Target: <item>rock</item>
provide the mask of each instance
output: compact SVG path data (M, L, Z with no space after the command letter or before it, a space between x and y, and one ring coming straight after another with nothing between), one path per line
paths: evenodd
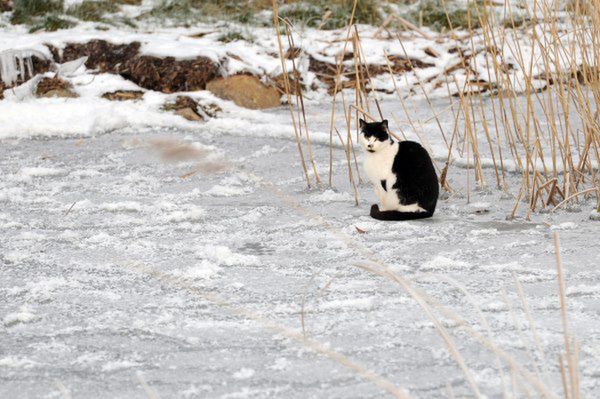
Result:
M36 93L37 97L51 97L72 98L76 98L80 96L72 90L72 86L70 83L63 80L57 77L53 78L43 78L37 86Z
M589 217L592 220L596 221L600 221L600 213L598 209L594 210L592 210Z
M202 121L216 117L218 113L222 112L222 109L217 105L213 103L200 103L188 96L178 96L175 102L166 104L162 107L165 110L173 111L177 114L191 121Z
M220 98L233 101L236 105L251 109L263 109L276 107L280 105L281 94L276 88L267 86L254 76L242 75L236 75L231 77L215 79L209 82L206 87L210 91L215 95Z
M144 94L144 92L137 90L120 90L112 92L104 93L101 97L113 101L119 101L138 100L142 98Z
M176 114L181 116L188 120L193 121L203 121L203 119L194 109L190 108L184 108L175 111Z
M175 103L167 104L163 108L163 109L172 111L188 120L193 121L202 121L205 119L198 113L197 108L198 104L195 100L187 96L177 96Z

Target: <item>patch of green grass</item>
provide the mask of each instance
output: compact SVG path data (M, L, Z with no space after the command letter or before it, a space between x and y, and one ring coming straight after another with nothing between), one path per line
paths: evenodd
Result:
M43 16L49 14L62 12L63 8L63 0L14 0L14 10L11 19L11 23L16 24L22 24L31 23L35 17Z
M79 19L86 21L104 21L104 16L109 13L114 13L119 10L119 6L114 1L106 0L95 1L87 0L79 4L71 7L67 10L67 14L71 15Z
M447 0L421 0L417 7L407 14L405 17L418 26L421 21L423 25L439 31L454 29L480 28L480 24L477 7L470 3L468 7L451 2Z
M217 38L221 42L226 43L243 40L244 41L252 42L254 38L250 35L249 34L245 34L242 32L238 30L229 30Z
M280 16L283 18L288 18L292 24L300 24L311 27L317 27L322 26L323 29L338 29L346 26L352 14L354 0L341 0L331 1L326 3L321 1L311 0L312 1L299 2L286 5L280 8ZM381 6L379 0L358 0L356 8L354 22L359 23L377 25L381 23Z
M270 25L272 18L267 16L261 11L271 11L271 0L255 0L250 3L246 0L163 0L153 9L140 18L147 18L169 20L174 23L188 25L201 21L222 20L228 20L248 24ZM333 0L326 2L318 0L308 0L302 1L290 0L280 7L280 16L289 19L291 23L314 27L320 26L322 22L325 29L335 29L346 26L351 14L354 0ZM355 22L376 25L381 22L381 0L358 0L355 16ZM327 19L322 18L327 14Z
M68 29L73 27L77 24L75 22L62 18L55 14L49 14L39 23L32 26L29 31L30 33L42 30L50 32L56 31L62 29Z

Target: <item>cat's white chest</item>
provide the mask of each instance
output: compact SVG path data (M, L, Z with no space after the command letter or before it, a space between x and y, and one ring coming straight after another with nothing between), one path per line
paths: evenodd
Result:
M366 153L364 161L364 169L367 176L375 185L380 185L382 180L389 180L393 179L395 182L395 176L392 172L392 168L396 154L398 150L398 145L395 143L382 151L374 153Z

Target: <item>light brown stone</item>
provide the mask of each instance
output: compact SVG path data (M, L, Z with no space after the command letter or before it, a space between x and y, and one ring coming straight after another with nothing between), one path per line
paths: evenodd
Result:
M195 111L191 108L183 108L175 111L176 114L181 116L188 120L193 121L203 121L203 118Z
M225 78L219 78L208 82L206 88L219 98L233 101L236 105L251 109L263 109L276 107L280 105L281 93L274 87L270 87L264 84L257 78L253 76L243 75L237 75Z

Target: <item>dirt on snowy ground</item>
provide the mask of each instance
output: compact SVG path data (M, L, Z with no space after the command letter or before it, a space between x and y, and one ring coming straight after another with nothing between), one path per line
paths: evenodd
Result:
M334 191L306 192L294 142L289 139L248 136L236 126L217 134L201 124L196 131L154 129L117 131L88 138L1 139L0 150L0 398L63 397L58 386L64 386L74 398L145 398L139 375L162 398L288 397L379 398L386 392L341 365L239 314L251 311L301 334L322 344L346 356L406 390L414 398L447 398L449 388L459 397L475 395L426 312L397 284L363 269L376 266L366 256L376 255L394 272L456 312L483 335L488 335L477 309L490 324L491 340L558 393L562 391L557 358L563 346L552 232L559 231L565 273L570 328L580 345L581 390L590 398L600 395L599 251L597 245L598 224L588 218L592 204L582 204L580 211L533 215L533 221L507 220L515 199L494 189L472 191L469 206L465 194L464 168L450 168L449 180L459 193L440 202L434 219L386 224L367 217L374 196L367 184L359 186L360 204L355 208L347 179L343 151L336 149ZM505 364L500 373L496 358L452 320L438 315L464 360L480 393L494 399L506 391L523 398L522 376L513 381ZM513 279L513 272L524 286L543 351L537 351ZM190 161L165 162L165 143L191 143ZM314 149L320 171L326 176L329 148L316 142ZM458 281L471 294L468 298L447 279ZM208 161L197 174L195 154ZM274 119L285 117L285 109L269 113ZM519 176L509 175L509 186L517 187ZM328 114L325 109L319 122L326 125ZM215 296L229 303L217 305Z

